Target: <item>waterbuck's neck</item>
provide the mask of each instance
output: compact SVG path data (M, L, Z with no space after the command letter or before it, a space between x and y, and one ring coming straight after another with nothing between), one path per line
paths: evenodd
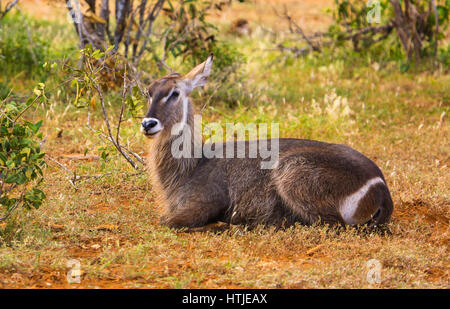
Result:
M194 138L194 110L190 100L186 98L185 107L183 111L182 125L178 127L185 130L190 130L191 134L183 134L183 130L180 130L178 134L172 134L173 132L165 131L151 143L149 155L149 159L151 166L151 172L154 184L158 185L159 189L164 191L166 198L170 198L171 192L174 192L176 188L186 182L189 176L198 164L202 157L195 157L194 153L194 149L202 146L202 138ZM184 153L182 157L175 155L173 147L174 142L178 145L190 145L190 151Z

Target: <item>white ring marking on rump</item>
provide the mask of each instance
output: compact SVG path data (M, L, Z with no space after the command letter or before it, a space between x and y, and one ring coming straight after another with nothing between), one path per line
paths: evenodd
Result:
M343 200L340 206L340 212L342 217L346 223L350 225L355 224L361 223L354 219L353 217L358 207L360 201L367 193L370 188L374 185L380 183L385 183L380 177L376 177L367 181L359 190L348 196Z

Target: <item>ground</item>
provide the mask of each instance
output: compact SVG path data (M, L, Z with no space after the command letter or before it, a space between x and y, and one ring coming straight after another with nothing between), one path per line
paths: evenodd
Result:
M390 227L391 234L364 233L351 228L338 230L319 225L309 227L301 226L279 231L262 227L250 231L236 225L222 233L204 232L188 233L172 230L158 224L163 208L157 204L146 172L136 175L124 160L112 154L106 167L96 151L83 152L86 148L95 149L98 140L85 125L87 116L85 112L55 100L46 114L43 130L46 141L43 146L48 155L79 175L98 175L70 184L70 175L51 160L45 174L44 190L48 198L40 210L21 213L16 219L20 223L1 223L0 228L14 230L12 240L0 247L0 288L299 288L450 288L449 229L449 128L448 121L450 76L443 70L401 74L395 66L380 69L378 64L357 68L346 62L338 61L325 65L311 58L295 61L289 66L273 64L267 59L274 56L265 50L269 35L259 25L262 19L271 30L282 27L272 9L261 0L255 4L236 4L216 18L219 23L230 24L232 18L243 16L249 19L254 30L251 38L237 38L235 43L247 57L247 62L242 69L247 73L247 84L255 86L255 103L230 107L225 104L212 105L204 111L204 120L209 121L280 122L280 136L315 139L347 144L373 159L383 171L392 194L395 209ZM323 10L334 1L303 1L299 4L282 0L270 2L299 6L297 12L311 32L325 28L328 21ZM146 140L138 133L139 120L123 124L123 139L137 152L146 155ZM80 261L81 283L68 283L67 275L72 266L67 263L73 259ZM372 259L381 264L380 283L369 280ZM26 1L23 10L37 15L33 1ZM91 120L100 127L102 123L101 113L96 113ZM244 14L248 7L253 8L250 15ZM201 107L201 97L196 97L196 103Z

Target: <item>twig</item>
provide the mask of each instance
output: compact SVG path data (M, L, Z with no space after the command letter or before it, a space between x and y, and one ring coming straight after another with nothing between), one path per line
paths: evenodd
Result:
M321 47L337 44L336 43L328 32L318 33L314 33L313 35L307 36L299 25L289 15L285 5L283 15L281 15L275 10L276 14L286 19L289 24L290 33L300 34L299 40L303 40L307 43L308 47L286 47L279 43L276 48L282 52L288 52L297 58L301 56L305 56L312 51L322 52ZM394 22L389 22L388 24L379 26L371 26L355 30L349 27L346 31L347 35L343 36L339 40L345 41L352 40L354 43L354 48L357 49L358 43L361 35L369 34L374 35L379 33L383 34L379 38L370 40L369 45L385 39L391 33L394 28ZM330 39L324 42L325 41L321 40L326 37ZM279 62L283 60L283 58L277 60L273 62Z
M90 72L89 77L88 77L94 88L99 96L102 108L104 119L108 130L108 134L105 134L99 130L93 129L90 125L90 112L88 115L87 127L92 131L100 134L100 138L104 138L113 144L119 152L135 169L139 169L139 167L132 159L129 155L133 157L140 163L145 166L146 164L145 160L137 154L132 151L128 148L120 144L120 129L124 111L125 109L125 100L126 94L129 90L128 79L128 73L129 72L125 71L124 76L124 81L122 95L122 104L118 123L116 129L116 134L115 138L112 132L108 115L105 105L102 91L96 81L92 76L96 75L93 70L89 62L88 61L87 67ZM135 75L134 77L135 82L142 94L146 97L148 97L141 88L140 81ZM130 65L131 70L135 72L138 70L132 66L127 59L124 59L125 63L125 66Z
M122 148L119 144L115 139L112 134L111 126L110 126L108 114L106 109L104 101L103 94L97 83L91 78L90 78L92 83L98 94L99 95L102 108L105 122L107 127L109 138L115 147L119 152L135 169L139 169L139 168L133 160L129 157L127 153L123 152Z
M163 50L161 58L159 62L167 69L172 73L174 73L174 70L168 66L165 62L166 54L166 50L170 49L173 45L174 43L178 42L179 39L176 40L170 44L168 48L166 48L167 36L173 27L173 25L171 25L165 32L163 36L162 41Z
M105 104L103 94L97 82L92 76L96 76L95 75L92 68L88 61L87 66L90 72L87 75L92 85L96 91L99 96L102 108L104 119L107 127L108 133L107 139L112 142L117 150L135 169L139 169L139 167L131 158L128 154L122 150L126 148L120 145L119 141L114 138L111 128L108 115ZM126 150L130 153L136 158L137 158L140 163L144 164L145 161L136 154L131 151L127 149Z
M0 217L0 222L5 220L9 218L14 210L20 205L20 201L22 201L22 198L24 194L24 191L23 191L20 196L17 200L13 207L10 208L3 217Z
M90 121L89 119L90 117L88 113L88 121L86 125L88 129L90 129L92 132L97 133L101 136L98 136L106 143L105 139L104 141L103 138L104 138L108 141L114 143L112 139L108 136L99 130L96 130L90 126ZM126 151L131 155L137 159L142 165L146 165L146 163L144 159L137 154L132 151L128 148L122 145L120 145L121 148Z
M435 57L437 55L438 43L439 25L439 18L435 1L433 0L431 0L431 3L435 17L435 31L434 38L435 42L434 43L434 50L433 52Z
M36 96L36 98L25 108L16 116L13 122L13 126L14 126L18 119L33 105L38 99L42 97L42 93L41 95Z
M141 28L145 28L145 27L148 22L148 26L147 31L145 34L145 40L138 53L137 58L133 59L133 63L136 65L140 60L145 50L151 34L152 34L153 24L160 12L162 8L165 1L166 0L158 0L155 4L152 10L149 14Z
M71 185L77 190L78 190L78 188L75 183L83 179L87 179L94 178L96 179L104 177L110 175L112 175L112 172L107 172L102 174L86 175L78 175L74 172L70 170L63 164L58 161L47 154L46 153L46 157L56 164L70 175L70 177L68 180ZM136 175L138 174L137 172Z
M17 4L19 0L15 0L11 2L10 2L6 5L5 10L2 12L0 12L0 20Z
M353 32L347 36L346 36L341 39L346 40L350 40L360 35L370 33L374 34L381 33L385 33L382 35L386 36L390 34L394 27L392 23L388 23L390 24L379 26L375 26L367 27L360 29L353 33Z
M139 17L138 30L136 35L135 40L132 47L132 59L134 60L136 56L137 49L139 40L142 34L143 30L141 26L144 22L145 13L145 9L147 4L147 0L142 0L140 4L136 7L136 10L140 9L139 10Z
M125 101L126 93L128 92L127 79L127 72L126 67L125 65L125 70L123 80L122 100L121 108L120 111L119 118L116 131L116 139L118 143L120 143L119 136L122 119L125 106Z
M46 153L46 157L48 158L62 168L67 172L70 174L74 175L74 173L66 167L64 165L53 158Z
M296 23L294 21L288 14L286 5L284 5L284 16L288 21L289 23L289 27L293 33L294 31L293 27L294 29L295 27L295 32L300 34L302 37L307 43L313 51L316 51L320 52L321 50L319 47L312 43L312 42L304 33L303 29Z

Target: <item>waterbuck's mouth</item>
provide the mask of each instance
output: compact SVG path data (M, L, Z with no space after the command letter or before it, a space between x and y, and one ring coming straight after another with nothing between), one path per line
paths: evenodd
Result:
M144 118L144 119L141 124L140 128L142 133L146 136L151 138L156 136L161 132L163 128L160 121L158 119L154 118Z
M141 126L141 131L145 136L149 138L153 138L157 136L162 131L162 127L160 130L151 130L153 129L147 130L142 127Z

